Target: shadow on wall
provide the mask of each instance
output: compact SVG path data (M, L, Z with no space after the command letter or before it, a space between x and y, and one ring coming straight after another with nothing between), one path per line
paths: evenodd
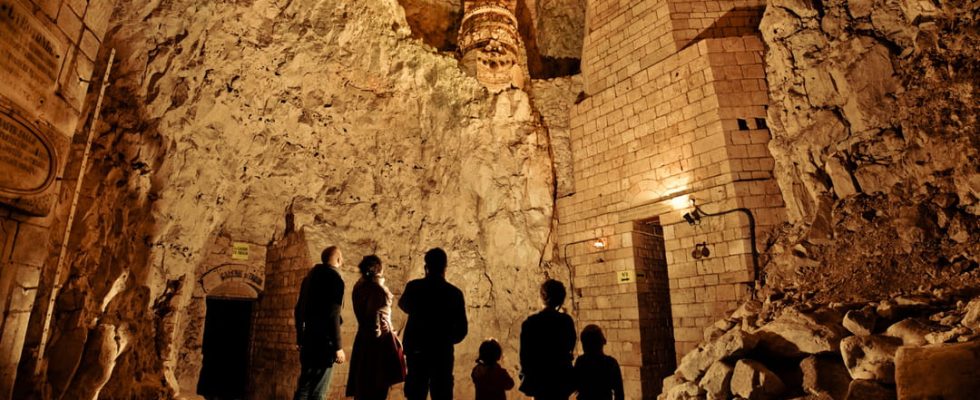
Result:
M742 36L752 34L758 34L760 24L765 8L763 5L756 7L736 7L730 10L717 19L709 26L700 32L693 38L682 46L680 50L686 49L702 40L713 38L721 38Z

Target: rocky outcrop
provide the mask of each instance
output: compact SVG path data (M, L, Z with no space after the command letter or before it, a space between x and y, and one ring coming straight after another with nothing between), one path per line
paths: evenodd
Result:
M961 398L964 393L975 395L976 380L972 376L979 361L980 332L964 326L969 323L971 298L979 298L977 289L960 291L939 290L895 297L879 303L817 303L809 300L814 294L778 293L761 302L749 301L707 330L713 331L727 326L723 335L704 343L683 358L676 372L663 381L664 392L658 399L732 398L761 399L787 398L830 399ZM827 316L864 315L870 310L880 308L881 304L895 304L888 316L875 314L879 324L868 332L850 333L844 326L847 320ZM945 341L954 343L930 343L907 339L897 333L912 330L912 326L936 333L945 332ZM749 342L758 341L758 346L740 347L743 351L719 352L714 349L731 348L732 336L753 338ZM899 304L916 306L896 312ZM828 340L837 345L827 346Z
M457 360L473 360L480 341L489 336L501 340L511 369L517 363L517 333L522 320L540 305L537 285L547 276L561 278L563 269L552 269L555 172L549 133L528 93L514 89L493 95L461 72L454 57L439 54L413 40L401 7L395 1L345 2L292 1L210 2L174 0L159 2L120 2L105 46L116 48L120 58L106 102L105 123L99 134L72 238L72 272L56 306L49 373L55 394L97 387L103 398L166 398L195 388L202 315L200 267L215 236L259 244L280 240L287 227L302 229L311 260L327 245L340 245L348 261L344 273L352 274L361 255L378 254L387 265L388 284L397 295L407 280L422 276L422 255L429 247L442 246L450 253L449 279L464 291L472 331L457 351ZM104 326L114 326L128 346L105 340ZM548 109L570 104L564 91L554 91ZM282 366L280 379L293 384L296 365ZM79 362L92 365L91 376L74 376ZM460 361L456 377L467 380L469 363ZM473 386L457 384L457 396L466 397ZM404 316L396 312L396 325L401 326Z
M768 120L773 136L769 148L776 162L775 173L785 199L790 222L772 249L773 262L766 270L769 285L814 290L824 300L878 300L897 290L911 290L927 283L977 281L976 276L962 276L980 265L980 137L977 133L980 32L974 5L960 1L938 3L913 0L829 0L813 2L773 0L769 2L760 29L767 47L766 68L770 94Z

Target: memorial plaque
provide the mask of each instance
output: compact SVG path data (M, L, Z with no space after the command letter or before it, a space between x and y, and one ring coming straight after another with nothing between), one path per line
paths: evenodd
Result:
M51 145L37 129L28 126L7 113L1 113L0 118L0 191L9 196L25 195L41 193L50 186L54 178L55 160Z
M35 16L29 8L15 0L0 0L0 90L0 94L25 108L40 107L46 100L54 95L63 61L63 44L50 28Z
M56 132L49 125L39 126L30 122L19 112L0 101L0 202L31 215L42 216L47 215L56 198L56 192L53 188L58 168L58 148L65 148L68 140Z

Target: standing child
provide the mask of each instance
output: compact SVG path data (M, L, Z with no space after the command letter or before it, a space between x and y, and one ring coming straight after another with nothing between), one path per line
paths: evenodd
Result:
M474 383L476 391L476 400L506 400L506 391L514 388L514 381L506 370L499 365L499 361L502 355L502 349L499 343L495 340L491 338L483 342L479 349L479 357L477 361L477 365L472 369L471 377Z
M624 400L624 393L621 372L618 362L612 357L604 354L603 350L606 340L600 327L596 325L588 325L582 330L581 339L584 354L578 357L574 366L578 385L578 400Z

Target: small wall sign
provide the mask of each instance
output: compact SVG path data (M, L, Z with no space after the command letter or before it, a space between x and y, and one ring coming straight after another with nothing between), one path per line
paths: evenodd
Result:
M619 271L617 274L617 282L620 284L626 284L635 282L635 276L634 271Z
M232 251L231 258L234 260L249 260L249 243L235 242L232 245Z

